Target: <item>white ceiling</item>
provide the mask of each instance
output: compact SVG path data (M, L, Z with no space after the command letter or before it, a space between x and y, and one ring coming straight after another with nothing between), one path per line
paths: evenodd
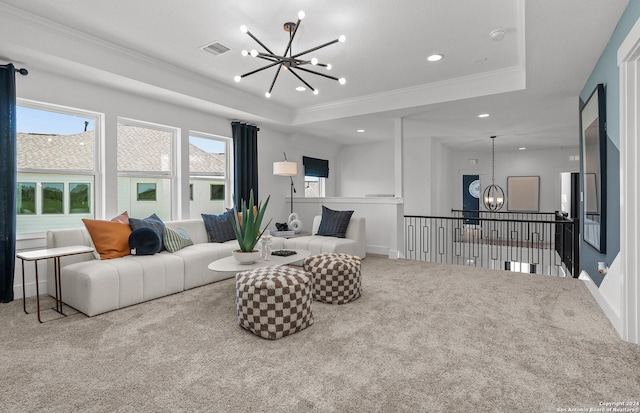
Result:
M34 65L41 64L58 71L140 93L179 102L191 107L272 126L287 133L313 135L347 144L392 139L394 119L404 117L406 137L434 136L452 147L490 151L489 135L498 135L496 150L512 150L523 145L531 149L577 146L578 96L629 0L377 0L244 0L240 1L184 0L0 0L0 10L33 27L46 28L3 37L0 59ZM320 91L318 95L293 90L302 83L282 70L269 100L264 97L276 71L273 67L235 83L232 77L262 67L264 61L241 56L241 49L262 49L238 28L243 24L262 42L279 54L285 49L289 34L282 29L283 22L295 21L299 9L306 13L293 44L294 54L332 40L344 33L347 39L307 55L333 65L330 74L348 79L346 85L306 73L299 74ZM216 57L199 49L216 40L232 50ZM506 30L503 41L493 41L488 33L498 27ZM445 54L443 61L427 63L426 56L435 52ZM51 40L57 36L64 38L65 46ZM478 113L491 113L489 118L477 119Z

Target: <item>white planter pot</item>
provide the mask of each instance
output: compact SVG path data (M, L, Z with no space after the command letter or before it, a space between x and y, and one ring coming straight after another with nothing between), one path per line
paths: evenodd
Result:
M257 261L260 255L260 251L255 250L250 252L244 252L240 250L233 250L232 254L236 261L240 264L252 264Z

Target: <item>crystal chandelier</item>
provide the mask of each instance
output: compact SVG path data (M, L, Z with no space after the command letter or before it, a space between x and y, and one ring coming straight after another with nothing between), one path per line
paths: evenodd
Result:
M319 90L313 87L297 73L298 70L320 76L337 81L343 86L347 81L343 78L339 78L304 67L305 66L311 66L320 67L331 71L331 64L320 63L316 57L309 59L303 58L302 56L338 42L345 42L344 34L337 39L298 53L294 54L292 46L293 40L301 23L301 20L306 16L302 10L298 14L298 19L296 23L290 22L285 23L283 27L285 31L289 33L289 40L283 54L279 55L275 53L250 32L245 25L241 26L240 30L247 34L263 48L265 52L259 52L254 49L250 51L243 50L241 55L262 59L270 62L270 63L258 69L234 77L235 82L239 82L246 77L272 67L277 67L277 71L265 96L269 98L280 72L283 67L300 81L317 96Z

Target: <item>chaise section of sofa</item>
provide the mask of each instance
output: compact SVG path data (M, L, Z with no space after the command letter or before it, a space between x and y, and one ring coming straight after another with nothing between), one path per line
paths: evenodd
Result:
M366 258L366 238L365 217L351 217L344 238L316 235L321 222L322 216L318 214L314 219L311 233L315 235L290 238L283 241L284 248L291 249L296 249L309 250L311 255L323 253L343 253L357 256L361 258Z

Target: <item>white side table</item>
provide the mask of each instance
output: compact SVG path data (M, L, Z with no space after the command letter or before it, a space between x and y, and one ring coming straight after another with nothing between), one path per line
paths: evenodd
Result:
M24 313L29 314L26 309L25 271L24 266L24 261L33 261L35 266L35 273L36 295L38 321L42 323L40 315L39 290L38 260L54 259L54 278L56 297L56 306L52 309L66 317L63 311L62 293L60 271L60 261L61 257L89 253L93 252L95 248L79 245L73 246L27 251L16 254L17 258L21 259L22 272L23 307Z

